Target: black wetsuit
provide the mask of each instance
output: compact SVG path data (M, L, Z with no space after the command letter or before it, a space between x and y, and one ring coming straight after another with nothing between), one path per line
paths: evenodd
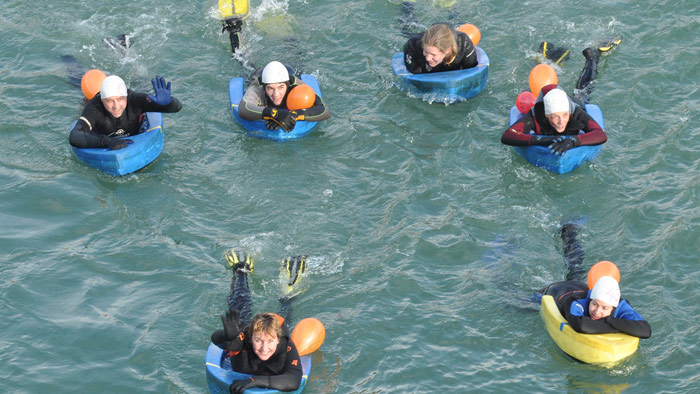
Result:
M404 54L404 62L407 69L412 73L416 74L449 71L464 69L475 67L478 63L475 47L467 34L454 30L458 51L454 59L448 64L446 63L447 59L433 68L429 66L423 54L422 38L425 33L421 33L413 36L407 41L403 48Z
M283 332L275 352L267 361L260 360L255 353L246 328L234 341L225 342L225 335L223 330L219 330L213 333L211 339L215 345L229 352L231 359L232 367L235 371L252 375L256 383L266 382L255 387L271 388L281 391L292 391L298 389L303 373L299 354L289 335L287 324L282 325Z
M291 298L283 297L279 300L281 304L280 315L284 317L285 321L282 325L283 332L275 353L266 361L260 360L255 353L246 328L233 341L226 341L224 330L216 330L211 337L211 341L218 347L230 352L232 367L235 371L252 375L258 386L283 391L292 391L298 389L303 374L299 355L297 350L290 338L288 327L289 316L291 312ZM239 325L248 326L251 315L252 300L247 280L248 274L242 270L235 270L228 301L229 309L240 311Z
M131 136L139 133L143 114L147 112L154 112L171 113L180 111L182 104L173 96L170 103L166 105L159 105L150 101L145 93L139 93L128 90L127 104L120 118L114 118L104 106L99 93L85 106L80 118L70 133L69 141L72 146L79 148L106 148L109 138L118 138Z

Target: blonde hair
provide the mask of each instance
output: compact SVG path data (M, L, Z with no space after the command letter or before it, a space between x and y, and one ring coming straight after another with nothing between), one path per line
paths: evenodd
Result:
M432 46L437 48L441 51L446 53L444 62L449 64L453 60L457 53L457 43L453 29L445 24L435 24L426 31L422 38L422 45L424 49L427 46Z
M266 313L260 313L254 316L250 323L249 328L249 334L251 338L255 332L264 332L271 336L274 336L279 339L282 335L282 329L276 315L272 313L264 312Z

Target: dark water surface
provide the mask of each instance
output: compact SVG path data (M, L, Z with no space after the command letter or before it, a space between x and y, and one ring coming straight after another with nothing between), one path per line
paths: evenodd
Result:
M700 223L700 130L691 123L699 118L700 5L691 1L555 3L539 0L520 2L458 0L450 9L419 0L414 9L422 28L441 20L478 25L491 63L488 87L472 101L447 106L410 97L399 90L389 60L403 46L398 1L255 1L243 32L244 48L235 60L214 16L217 2L143 1L124 4L66 0L33 2L6 0L0 6L0 117L0 392L25 393L64 392L206 392L204 357L210 333L219 327L231 278L222 256L227 247L243 247L258 258L251 284L257 311L275 310L280 289L279 260L286 255L311 255L306 291L295 302L295 320L314 315L326 324L326 341L315 357L307 393L571 392L697 392L700 388L698 231ZM580 51L598 39L622 34L625 42L599 64L600 77L591 101L602 107L609 139L597 160L567 175L555 175L531 166L499 141L517 93L525 89L540 41L549 40L572 49L572 59L558 70L560 84L570 92L584 63ZM650 323L654 333L629 360L609 370L577 363L563 354L549 338L538 315L539 307L520 298L565 275L558 230L562 221L580 219L587 266L604 259L616 262L622 271L622 293ZM135 90L149 90L154 74L166 76L184 107L180 114L165 114L166 146L158 160L141 172L118 178L99 173L74 159L67 141L69 124L81 113L80 90L70 83L75 69L98 68L123 77ZM227 81L277 58L316 75L333 116L304 139L284 144L247 137L229 114ZM135 43L124 55L105 47L101 38L131 32ZM62 56L73 56L77 62L67 65Z

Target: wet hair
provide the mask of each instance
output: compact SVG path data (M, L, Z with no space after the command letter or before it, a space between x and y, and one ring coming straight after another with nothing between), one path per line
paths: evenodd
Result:
M268 312L263 312L265 313L260 313L254 316L250 323L249 328L249 335L251 339L254 332L264 332L271 336L274 336L279 339L282 335L282 329L276 315Z
M427 46L432 46L437 48L441 51L446 53L445 58L446 63L453 60L457 53L457 43L453 29L449 26L443 23L439 23L431 26L424 34L422 38L422 45L424 49Z

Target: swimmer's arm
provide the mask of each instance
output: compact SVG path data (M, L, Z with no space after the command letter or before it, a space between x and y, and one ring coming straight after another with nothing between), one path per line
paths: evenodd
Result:
M251 121L263 120L263 113L265 100L263 88L256 84L252 84L246 91L238 106L238 113L241 118Z
M607 135L598 123L593 118L580 108L578 108L573 114L584 126L583 128L584 134L578 136L580 141L580 145L586 145L590 146L604 144L607 140Z
M224 330L216 330L211 336L211 342L215 344L218 347L224 350L229 351L237 352L243 349L243 341L240 335L236 336L235 340L228 341L225 334Z
M316 95L314 105L310 108L303 110L297 111L298 115L297 120L313 121L315 122L325 120L331 117L330 111L327 106L323 100L320 96Z
M521 146L540 145L537 141L538 135L532 135L525 132L534 129L534 122L530 114L526 114L502 133L501 142L506 145L515 146Z

